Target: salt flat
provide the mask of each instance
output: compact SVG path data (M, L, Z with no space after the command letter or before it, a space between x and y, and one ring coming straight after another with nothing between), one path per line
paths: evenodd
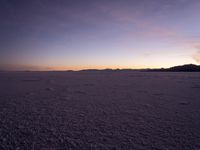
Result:
M83 72L0 72L0 149L5 150L13 149L24 150L32 149L39 150L53 150L72 149L85 150L89 149L99 150L110 149L114 150L129 149L139 149L168 150L200 150L200 73L144 72L122 71L87 71Z

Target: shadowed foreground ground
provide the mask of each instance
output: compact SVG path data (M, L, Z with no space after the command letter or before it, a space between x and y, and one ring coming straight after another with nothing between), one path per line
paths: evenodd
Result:
M0 73L0 149L5 150L13 149L22 150L41 150L48 150L77 149L82 150L91 149L110 149L114 150L123 149L129 149L178 150L200 150L200 73L186 73L132 72L23 72L3 73Z

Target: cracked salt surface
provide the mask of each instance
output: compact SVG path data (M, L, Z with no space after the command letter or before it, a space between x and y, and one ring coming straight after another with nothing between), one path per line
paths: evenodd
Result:
M146 149L175 150L179 149L184 150L196 150L200 149L200 88L198 88L200 81L200 73L179 73L139 72L106 72L10 72L0 72L0 149L5 150L13 150L17 149L24 150L30 149L41 150L53 149L54 150L70 149L79 150L120 149Z

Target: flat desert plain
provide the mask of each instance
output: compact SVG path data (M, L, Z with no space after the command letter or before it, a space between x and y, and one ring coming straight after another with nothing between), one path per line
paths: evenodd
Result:
M0 150L66 150L129 150L133 149L140 150L200 150L200 73L156 72L113 71L84 71L80 72L0 72Z

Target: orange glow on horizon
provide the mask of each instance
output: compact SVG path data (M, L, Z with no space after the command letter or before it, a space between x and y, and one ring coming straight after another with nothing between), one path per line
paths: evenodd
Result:
M54 66L42 67L41 66L39 70L44 71L65 71L70 70L77 71L91 69L96 69L100 70L107 69L139 69L154 68L162 68L158 66L152 66L152 67L139 65L137 66L99 66L95 65L97 66Z
M22 65L16 64L18 65L14 64L16 65L10 64L3 64L5 65L0 65L0 68L3 70L9 70L13 71L17 70L21 71L25 70L36 71L64 71L71 70L75 71L91 69L100 69L98 70L107 69L137 69L152 68L150 67L144 66L139 66L141 65L135 66L110 66L112 65L104 66L93 65L87 66L44 66L28 65ZM158 67L152 67L153 68L160 68Z

